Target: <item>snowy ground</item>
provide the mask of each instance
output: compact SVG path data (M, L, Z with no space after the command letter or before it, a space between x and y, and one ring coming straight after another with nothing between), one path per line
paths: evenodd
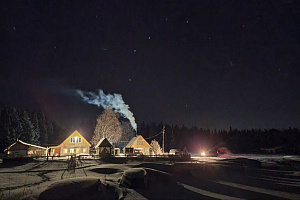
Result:
M66 180L72 180L77 177L90 177L99 178L103 183L118 187L123 194L124 199L235 199L300 199L300 157L294 156L287 156L239 155L234 155L226 158L204 157L194 157L193 162L176 163L164 161L150 162L129 161L125 164L110 164L100 163L96 160L86 160L76 168L75 173L67 172L63 173L67 166L66 160L56 160L50 161L40 160L22 165L14 166L7 166L2 163L0 166L0 199L20 199L24 198L37 199L41 193L51 184L57 181ZM119 185L119 181L122 177L125 171L134 168L142 168L146 170L147 176L143 182L143 187L138 187L130 188L125 185ZM100 194L101 195L94 199L106 199Z

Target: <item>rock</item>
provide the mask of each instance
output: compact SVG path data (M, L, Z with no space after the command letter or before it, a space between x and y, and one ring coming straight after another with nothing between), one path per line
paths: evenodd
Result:
M125 171L121 179L120 184L121 185L126 186L132 188L136 188L145 187L147 182L145 178L147 174L146 170L142 168L133 168Z

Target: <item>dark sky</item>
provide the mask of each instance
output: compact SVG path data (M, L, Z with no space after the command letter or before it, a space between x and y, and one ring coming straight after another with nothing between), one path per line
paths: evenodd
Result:
M300 1L287 0L277 1L216 1L212 0L202 1L166 1L1 1L0 6L0 106L11 106L24 107L43 111L48 115L63 123L68 123L75 126L86 117L94 117L101 112L97 107L84 103L72 93L73 89L95 91L100 88L106 93L120 93L133 112L138 123L143 122L162 121L167 123L208 128L227 129L231 126L238 128L277 128L300 127L300 114L299 23Z

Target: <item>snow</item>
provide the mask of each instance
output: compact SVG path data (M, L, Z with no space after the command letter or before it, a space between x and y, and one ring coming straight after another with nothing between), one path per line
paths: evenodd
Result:
M104 185L99 178L91 177L82 177L78 178L72 178L65 180L58 181L53 183L44 190L40 195L38 199L41 200L49 200L70 199L76 200L87 199L91 200L102 199L119 199L119 194L114 187L107 184Z
M106 196L110 199L117 199L124 198L125 200L134 199L210 199L214 198L221 199L300 199L300 157L296 156L236 155L228 158L199 157L190 162L181 162L175 163L167 161L155 160L151 160L151 162L135 161L129 161L123 164L104 163L98 160L89 159L83 161L83 164L77 167L74 174L70 171L64 171L67 167L66 160L61 158L47 161L40 160L16 166L11 166L4 163L0 163L0 199L20 199L24 198L35 199L58 199L64 197L64 199L105 199Z

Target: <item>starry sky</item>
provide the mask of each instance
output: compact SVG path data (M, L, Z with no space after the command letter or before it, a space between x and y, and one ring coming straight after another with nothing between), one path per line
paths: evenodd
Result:
M227 129L231 126L241 129L252 128L278 128L299 127L300 119L299 19L300 1L293 0L253 1L219 1L213 0L177 1L173 0L145 1L123 0L125 1L0 1L0 106L22 107L39 110L62 123L67 123L76 126L82 119L94 118L102 112L96 107L85 103L72 92L76 89L95 92L100 89L109 94L119 93L130 107L138 123L144 122L163 122L174 124L207 128Z

